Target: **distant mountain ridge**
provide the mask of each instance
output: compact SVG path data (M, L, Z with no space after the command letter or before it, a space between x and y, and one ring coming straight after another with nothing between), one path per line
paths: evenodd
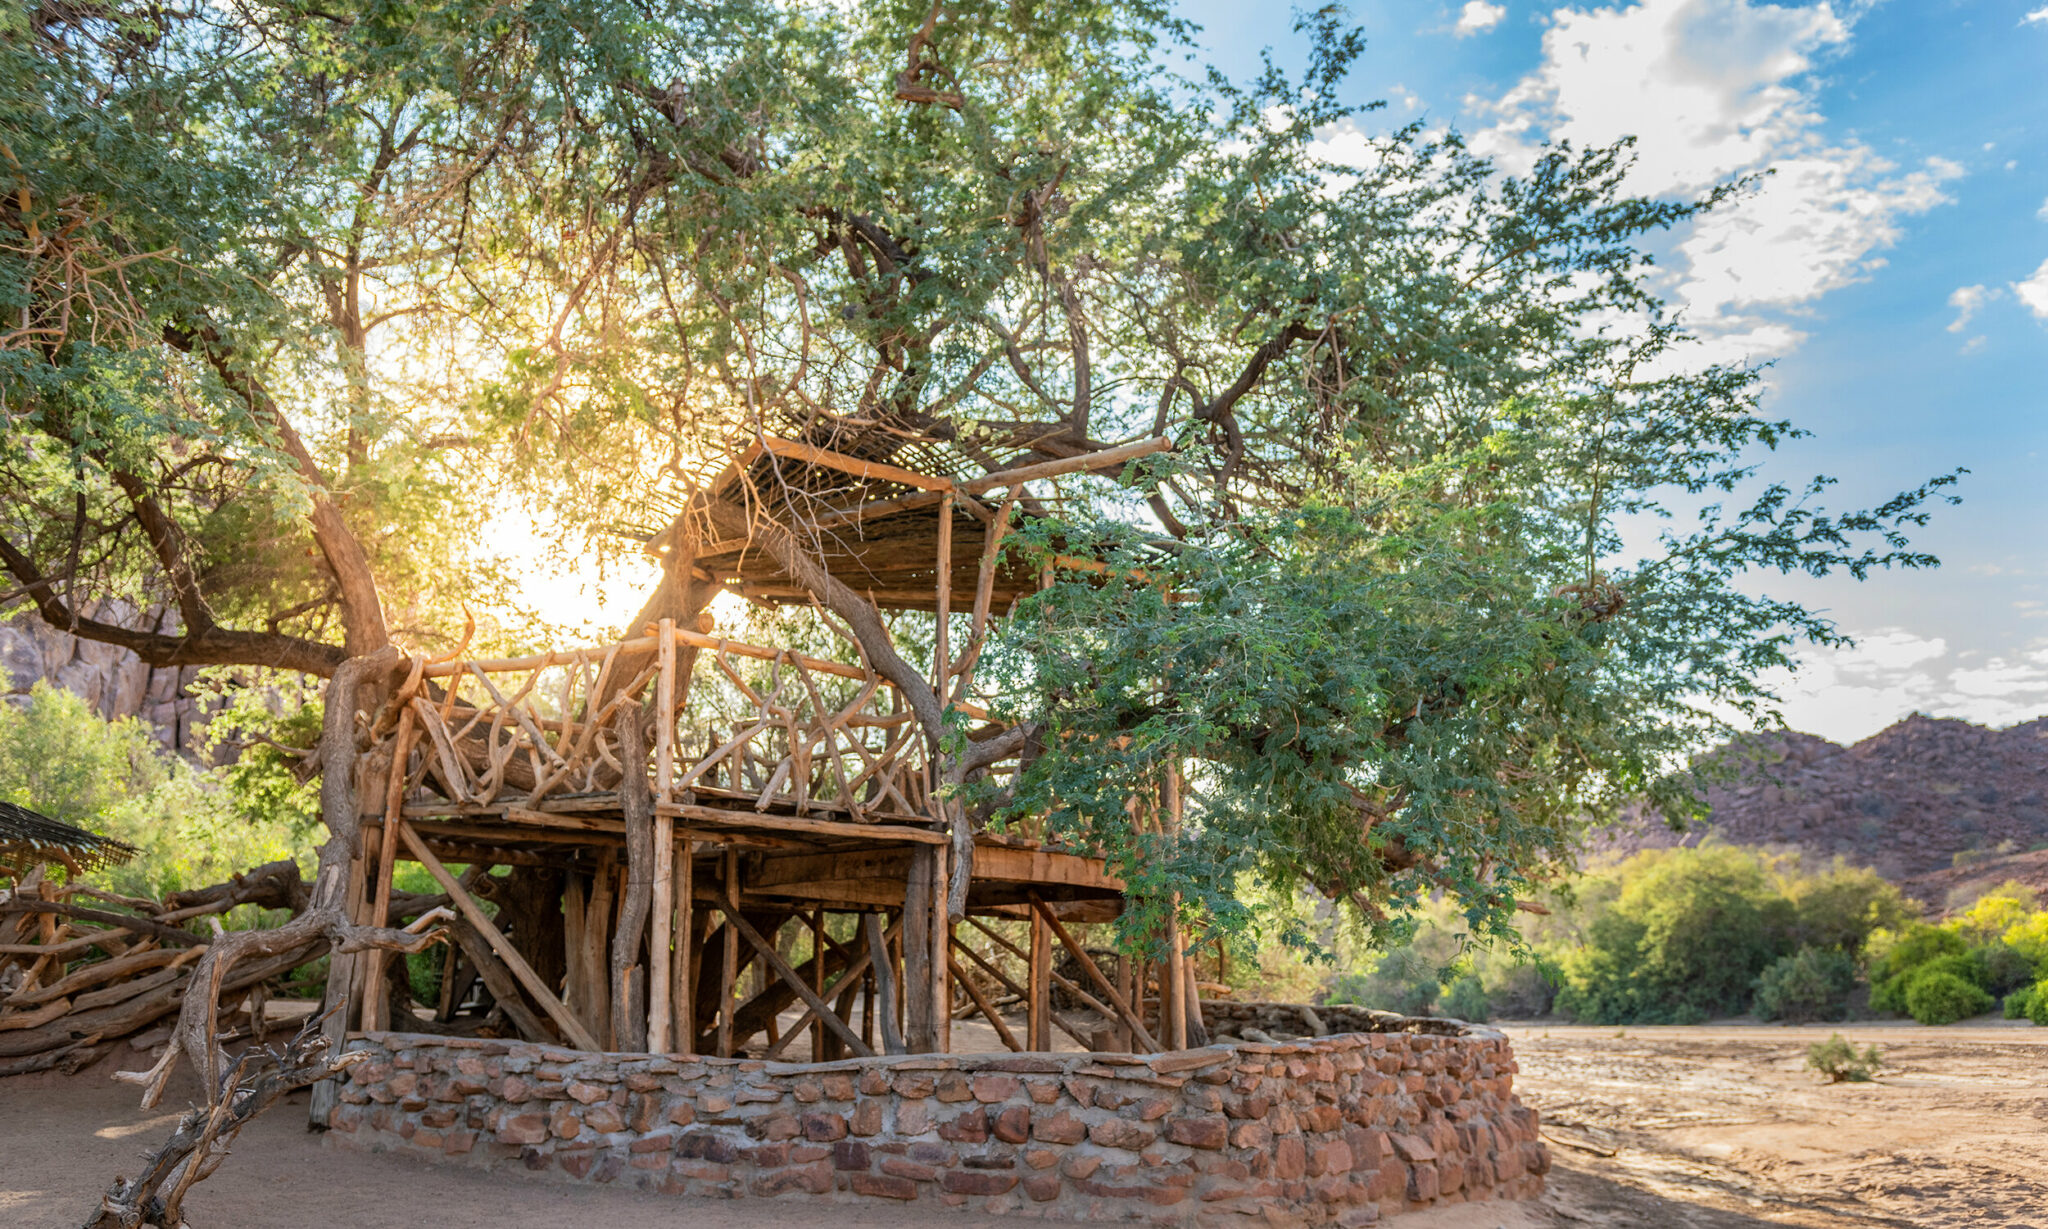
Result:
M1698 843L1710 833L1729 843L1791 847L1823 860L1838 855L1901 881L1949 869L1959 853L1995 854L2029 850L2048 843L2048 717L2001 730L1916 713L1848 748L1813 735L1795 732L1747 737L1710 754L1747 760L1735 779L1709 789L1710 819L1677 834L1654 815L1636 812L1618 826L1596 834L1590 846L1594 855Z

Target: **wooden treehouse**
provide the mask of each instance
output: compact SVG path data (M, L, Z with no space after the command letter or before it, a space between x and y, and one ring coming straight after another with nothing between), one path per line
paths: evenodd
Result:
M340 978L354 987L349 1018L361 1031L463 1031L489 1003L489 1028L584 1049L804 1058L950 1050L954 1020L979 1013L1009 1049L1052 1050L1055 1025L1086 1049L1159 1050L1203 1040L1197 985L1186 957L1141 964L1085 949L1069 926L1117 917L1123 889L1097 859L1018 832L985 833L943 795L941 756L913 689L967 718L972 746L1006 748L976 771L1013 773L1023 744L966 699L988 625L1047 579L999 551L1013 509L1034 513L1033 481L1119 465L1166 446L1158 440L966 477L925 474L809 443L766 438L690 492L653 544L667 576L639 635L620 643L505 660L417 661L369 738L356 780L374 783L354 892L359 920L392 925L419 911L397 908L391 884L398 859L421 863L455 909L437 1003L413 1003L401 963L373 952ZM717 635L704 607L721 591L759 603L815 605L840 638L837 654L745 643ZM900 629L924 617L916 677L880 660L871 634L888 611ZM830 614L833 585L857 593L872 615L867 641ZM1079 1027L1053 1009L1056 984L1063 1003L1085 1009L1091 1023ZM1025 1003L1022 1033L1005 1021L995 999ZM1102 571L1086 557L1058 565Z

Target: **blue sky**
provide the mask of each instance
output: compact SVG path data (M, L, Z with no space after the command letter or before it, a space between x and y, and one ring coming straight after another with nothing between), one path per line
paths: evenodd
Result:
M2002 725L2048 713L2048 186L2048 0L1902 0L1771 5L1743 0L1660 0L1569 5L1517 2L1357 3L1348 8L1372 41L1352 84L1358 100L1387 99L1382 121L1452 126L1510 167L1543 139L1641 139L1636 186L1648 193L1685 193L1732 176L1776 168L1758 195L1679 234L1663 256L1667 297L1682 306L1714 356L1772 362L1768 408L1815 433L1772 461L1771 476L1794 484L1818 472L1839 478L1838 503L1871 503L1956 466L1967 467L1962 506L1943 510L1919 541L1945 560L1939 571L1890 575L1867 582L1766 579L1758 587L1821 606L1861 642L1857 650L1810 653L1807 668L1786 686L1790 724L1843 741L1865 737L1914 709ZM1182 0L1211 62L1240 79L1256 71L1262 46L1292 66L1302 58L1283 3Z

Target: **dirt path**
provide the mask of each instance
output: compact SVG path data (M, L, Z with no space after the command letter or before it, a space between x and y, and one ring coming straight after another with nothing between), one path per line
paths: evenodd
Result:
M1877 1025L1840 1028L1854 1042L1880 1045L1889 1066L1876 1083L1824 1085L1803 1069L1806 1047L1836 1029L1733 1027L1608 1029L1510 1027L1521 1069L1517 1091L1543 1115L1555 1157L1551 1188L1531 1226L1694 1226L1707 1229L1794 1225L1831 1229L1883 1225L1936 1229L2025 1226L2048 1229L2048 1028L1941 1028Z

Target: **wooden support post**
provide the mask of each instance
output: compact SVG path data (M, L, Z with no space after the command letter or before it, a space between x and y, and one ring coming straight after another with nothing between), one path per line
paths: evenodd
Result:
M821 907L812 909L810 924L814 988L822 996L824 991L825 943L824 912ZM825 1062L826 1039L831 1033L820 1019L812 1024L812 1057L814 1062Z
M1116 990L1121 997L1114 1001L1128 1002L1132 995L1131 960L1119 950L1116 957ZM1126 1011L1119 1019L1117 1033L1119 1048L1127 1053L1134 1050L1136 1039L1130 1023L1133 1013Z
M1034 911L1031 922L1027 983L1027 1027L1030 1048L1035 1051L1048 1051L1052 1050L1051 1031L1051 933L1040 915Z
M449 896L466 920L473 926L510 970L523 988L537 1001L563 1036L579 1049L601 1050L597 1040L545 985L531 967L496 927L489 917L411 828L402 817L393 824L410 851Z
M901 1054L906 1052L905 1042L897 1024L895 984L891 966L890 943L896 928L886 935L883 930L879 912L870 912L864 915L864 923L874 977L869 993L871 1016L879 1016L884 1053Z
M1142 1019L1131 1007L1119 990L1110 982L1086 951L1045 903L1034 894L1032 902L1034 919L1042 924L1076 960L1082 970L1108 997L1115 1008L1115 1012L1146 1046L1148 1050L1158 1050L1158 1046L1143 1024Z
M728 923L723 930L724 935L717 1030L717 1050L720 1057L732 1057L735 986L738 970L738 931ZM737 847L729 846L725 850L722 889L728 919L737 915L739 896L738 876L739 872Z
M869 945L857 955L846 949L838 949L850 960L837 981L819 997L828 1001L837 999L833 1009L835 1015L850 1028L855 994L859 992L863 983L872 981L873 944ZM771 1060L777 1057L787 1041L814 1024L816 1012L808 1007L781 1043L771 1046L765 1057ZM874 1049L872 1026L872 1014L870 1010L860 1041L872 1053ZM840 1033L819 1021L815 1026L831 1031L829 1052L840 1044ZM882 939L885 951L889 939L894 937L901 923L893 924Z
M653 854L651 928L649 936L649 975L646 1049L651 1053L670 1050L670 1024L673 1005L673 966L674 818L656 806L653 821ZM659 622L658 666L656 700L654 801L668 803L673 775L673 750L676 650L673 621L665 618Z
M952 590L952 532L954 516L954 494L948 490L940 501L937 531L935 614L935 659L933 671L933 683L942 704L948 696L950 602Z
M369 919L370 926L384 927L389 925L389 908L398 838L390 831L394 823L401 816L407 763L413 731L414 713L409 705L402 708L393 742L393 762L388 775L376 871L372 885L375 896ZM389 1028L387 992L384 971L389 952L373 948L368 955L361 1024L363 1031L381 1031Z
M671 981L671 992L673 997L671 1050L687 1052L693 1049L696 1037L694 984L692 975L696 938L694 914L694 869L693 842L685 836L677 845L673 892L676 914Z
M589 973L585 966L587 948L584 932L587 921L586 876L572 868L566 873L563 899L565 960L564 1000L566 1005L588 1026L595 1022L589 998Z
M930 992L934 1051L943 1053L950 1051L951 1000L950 944L953 928L948 913L948 848L934 846L932 853L933 878L931 912ZM958 822L968 822L962 814Z
M937 1040L933 986L933 937L935 913L932 895L934 847L920 845L911 856L903 915L903 976L901 986L905 1011L905 1043L911 1053L927 1053L935 1051ZM936 902L938 915L943 915L944 901Z

